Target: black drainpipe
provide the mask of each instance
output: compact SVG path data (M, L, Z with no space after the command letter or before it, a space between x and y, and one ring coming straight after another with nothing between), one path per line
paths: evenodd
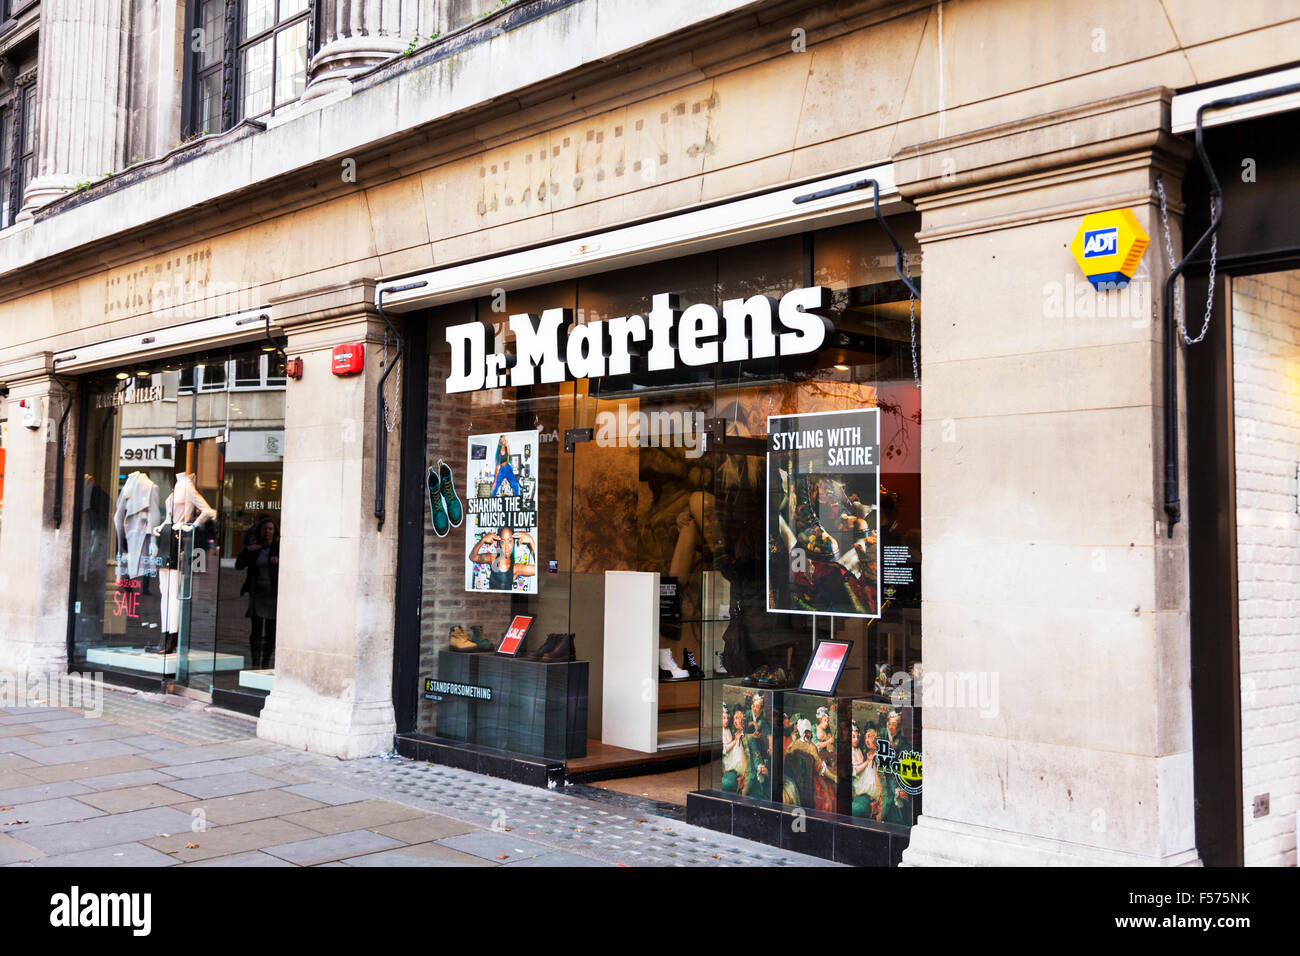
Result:
M1300 83L1214 100L1201 105L1197 110L1195 129L1195 146L1209 184L1213 211L1210 225L1168 275L1164 283L1162 314L1165 343L1163 362L1164 386L1165 472L1165 498L1164 509L1168 519L1168 536L1172 538L1174 526L1180 519L1181 513L1178 461L1176 356L1178 345L1178 331L1173 320L1173 294L1174 284L1192 258L1198 253L1220 225L1222 217L1222 192L1203 144L1203 116L1207 111L1231 107L1300 92Z
M72 394L65 383L55 374L55 367L60 359L56 358L51 361L51 378L62 388L64 399L64 409L59 423L57 439L55 489L52 511L53 522L56 529L61 528L64 479L66 423L72 407Z
M385 293L396 293L426 286L428 281L421 280L401 285L380 288L376 296L377 311L396 341L396 352L378 382L376 391L377 403L377 443L375 459L376 472L375 477L376 497L374 513L378 523L378 530L382 530L385 518L387 440L386 423L386 403L384 388L386 381L402 355L403 339L390 322L383 310L382 301Z

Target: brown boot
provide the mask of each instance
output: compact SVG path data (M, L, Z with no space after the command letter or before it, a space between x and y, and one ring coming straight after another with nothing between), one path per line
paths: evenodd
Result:
M461 625L456 625L451 627L449 645L451 650L455 652L477 652L482 650L470 637Z
M540 660L545 663L572 662L576 660L576 654L574 646L574 633L553 635L559 640L548 650L544 648L540 656Z

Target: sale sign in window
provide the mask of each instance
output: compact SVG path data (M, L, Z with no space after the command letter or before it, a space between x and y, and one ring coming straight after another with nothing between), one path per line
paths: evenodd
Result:
M824 640L817 645L800 686L801 691L829 695L833 694L853 642L845 641Z
M533 620L531 616L517 615L513 620L506 632L502 641L497 650L501 654L515 657L521 648Z

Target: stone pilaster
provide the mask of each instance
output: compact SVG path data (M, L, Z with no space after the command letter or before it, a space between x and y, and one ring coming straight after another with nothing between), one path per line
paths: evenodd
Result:
M904 149L894 156L898 188L921 211L923 264L923 528L925 806L902 861L906 864L1003 864L1175 865L1196 863L1191 712L1186 518L1167 538L1161 505L1163 403L1159 306L1165 266L1155 177L1177 204L1187 148L1168 134L1169 91L1155 89ZM1152 240L1135 281L1125 292L1097 292L1084 280L1067 249L1084 213L1130 207Z
M128 60L126 50L129 28L122 0L45 0L42 4L38 55L37 120L33 177L26 190L18 220L32 219L33 211L76 188L79 183L94 181L123 167L122 71Z
M8 383L7 412L9 426L6 448L4 520L0 536L0 672L17 680L19 686L67 671L67 606L71 569L72 510L76 423L75 410L68 418L63 513L60 527L55 527L53 517L57 455L58 423L66 403L63 391L50 377L48 353L0 368L0 379ZM23 401L36 410L38 427L30 430L24 423Z
M312 58L308 68L308 81L303 97L304 102L346 90L352 77L401 52L408 44L401 37L402 28L401 4L385 3L378 0L321 0L319 15L320 33L317 53Z
M358 282L273 306L278 322L289 330L288 355L304 359L304 377L288 383L286 402L284 480L275 685L259 718L259 736L286 744L349 759L391 750L395 726L392 691L398 488L401 456L398 431L388 434L388 516L381 532L374 516L376 446L386 435L376 427L376 385L382 373L384 327L373 307L374 282ZM336 344L365 343L365 373L343 378L331 374L331 350ZM400 367L389 377L390 401L396 400Z

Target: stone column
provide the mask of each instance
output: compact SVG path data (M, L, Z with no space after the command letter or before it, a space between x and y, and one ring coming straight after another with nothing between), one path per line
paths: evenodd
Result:
M73 518L76 412L70 413L67 424L68 450L65 459L64 505L61 526L55 529L52 514L54 498L58 424L65 402L62 389L49 377L49 352L0 367L0 379L8 384L7 408L8 426L3 527L0 531L0 671L25 687L27 682L67 672L68 597L70 584ZM24 426L22 401L37 409L40 425L35 431Z
M1162 515L1162 405L1160 284L1166 271L1154 179L1160 174L1175 204L1188 149L1168 133L1169 90L1151 90L904 149L894 157L899 188L923 215L923 423L924 810L903 856L904 864L1195 865L1186 516L1169 539ZM1097 293L1083 278L1067 249L1085 213L1130 207L1152 240L1129 292Z
M388 517L381 532L374 519L376 427L376 385L382 373L384 327L373 307L374 282L357 282L286 302L272 302L275 319L289 330L288 355L304 359L303 379L288 382L286 398L284 480L275 683L259 719L258 736L293 746L348 759L391 751L395 727L392 686L400 450L397 430L388 435ZM331 375L331 350L336 344L365 343L365 373L348 378ZM388 377L395 398L401 368Z
M415 0L321 0L319 15L320 32L318 51L309 63L307 85L302 98L303 102L346 90L352 77L403 51L409 42L401 38L405 21L411 21L411 16L403 17L403 8L415 8ZM414 27L409 27L407 32L414 33Z
M74 189L79 183L94 181L123 167L123 146L119 132L123 127L121 96L128 29L121 0L44 0L41 9L37 87L37 121L33 178L27 187L18 220L32 219L33 211Z

